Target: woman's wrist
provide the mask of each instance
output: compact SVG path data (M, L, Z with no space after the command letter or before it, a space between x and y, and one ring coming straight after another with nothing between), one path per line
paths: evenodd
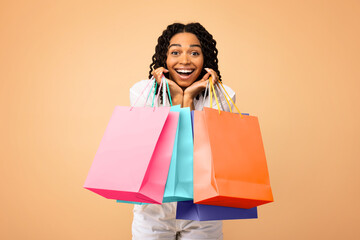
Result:
M183 96L181 94L177 94L179 95L172 96L172 104L175 105L182 105L183 101Z
M190 107L190 109L193 105L193 98L191 96L185 95L184 94L182 105L182 107Z

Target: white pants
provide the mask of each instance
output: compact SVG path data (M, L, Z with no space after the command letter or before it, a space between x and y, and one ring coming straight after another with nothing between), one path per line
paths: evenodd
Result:
M180 220L176 219L176 208L177 204L175 203L164 203L161 205L154 204L144 205L134 205L134 215L132 227L133 240L152 240L157 239L176 240L174 239L189 240L199 239L206 240L223 240L222 227L222 221L200 221Z

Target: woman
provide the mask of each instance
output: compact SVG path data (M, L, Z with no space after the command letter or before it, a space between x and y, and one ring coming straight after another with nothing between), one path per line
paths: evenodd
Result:
M173 105L180 105L183 107L190 107L191 110L201 110L204 106L209 107L209 97L204 95L204 91L209 81L210 75L213 82L221 81L221 77L218 65L216 42L208 31L199 23L182 24L178 23L174 23L166 28L158 39L158 43L155 49L155 53L152 58L153 62L150 66L149 78L153 76L159 84L163 75L167 78L170 90ZM176 220L176 203L164 203L161 205L135 205L132 229L134 240L159 239L205 239L212 240L223 239L222 228L222 221L202 221ZM130 90L130 99L132 105L150 80L145 80L135 84ZM225 98L221 91L216 91L223 111L229 111ZM235 103L235 94L229 87L225 86L225 89ZM141 101L138 101L138 106L142 106L146 101L146 96L140 96ZM169 99L162 99L167 106Z

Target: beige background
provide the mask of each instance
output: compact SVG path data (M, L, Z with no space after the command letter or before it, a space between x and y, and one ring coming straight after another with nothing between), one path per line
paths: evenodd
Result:
M0 239L95 239L131 239L132 206L105 199L82 188L102 135L115 105L129 105L129 88L139 80L147 78L149 64L158 37L166 26L176 21L186 22L199 21L211 32L218 43L220 68L225 83L237 91L237 102L241 110L259 116L268 162L275 202L259 208L259 219L226 221L224 227L225 240L242 239L360 239L360 208L358 202L360 198L360 113L359 81L360 1L280 1L132 1L2 1L0 3L0 129L1 135L0 186L1 192Z

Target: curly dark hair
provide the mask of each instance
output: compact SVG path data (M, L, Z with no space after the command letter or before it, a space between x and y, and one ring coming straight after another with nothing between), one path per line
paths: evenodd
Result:
M218 56L218 51L216 47L216 42L211 34L199 23L191 23L187 24L175 23L170 25L163 31L162 35L158 38L158 42L155 48L155 53L152 58L152 62L150 65L149 78L153 77L151 74L154 69L161 67L167 68L166 64L168 48L170 43L170 39L176 34L185 32L194 34L199 39L204 58L204 63L202 71L197 80L200 80L208 72L203 68L210 68L214 70L217 74L219 78L218 80L221 81L221 77L220 72L218 69L218 61L217 54ZM168 73L163 74L169 79Z

